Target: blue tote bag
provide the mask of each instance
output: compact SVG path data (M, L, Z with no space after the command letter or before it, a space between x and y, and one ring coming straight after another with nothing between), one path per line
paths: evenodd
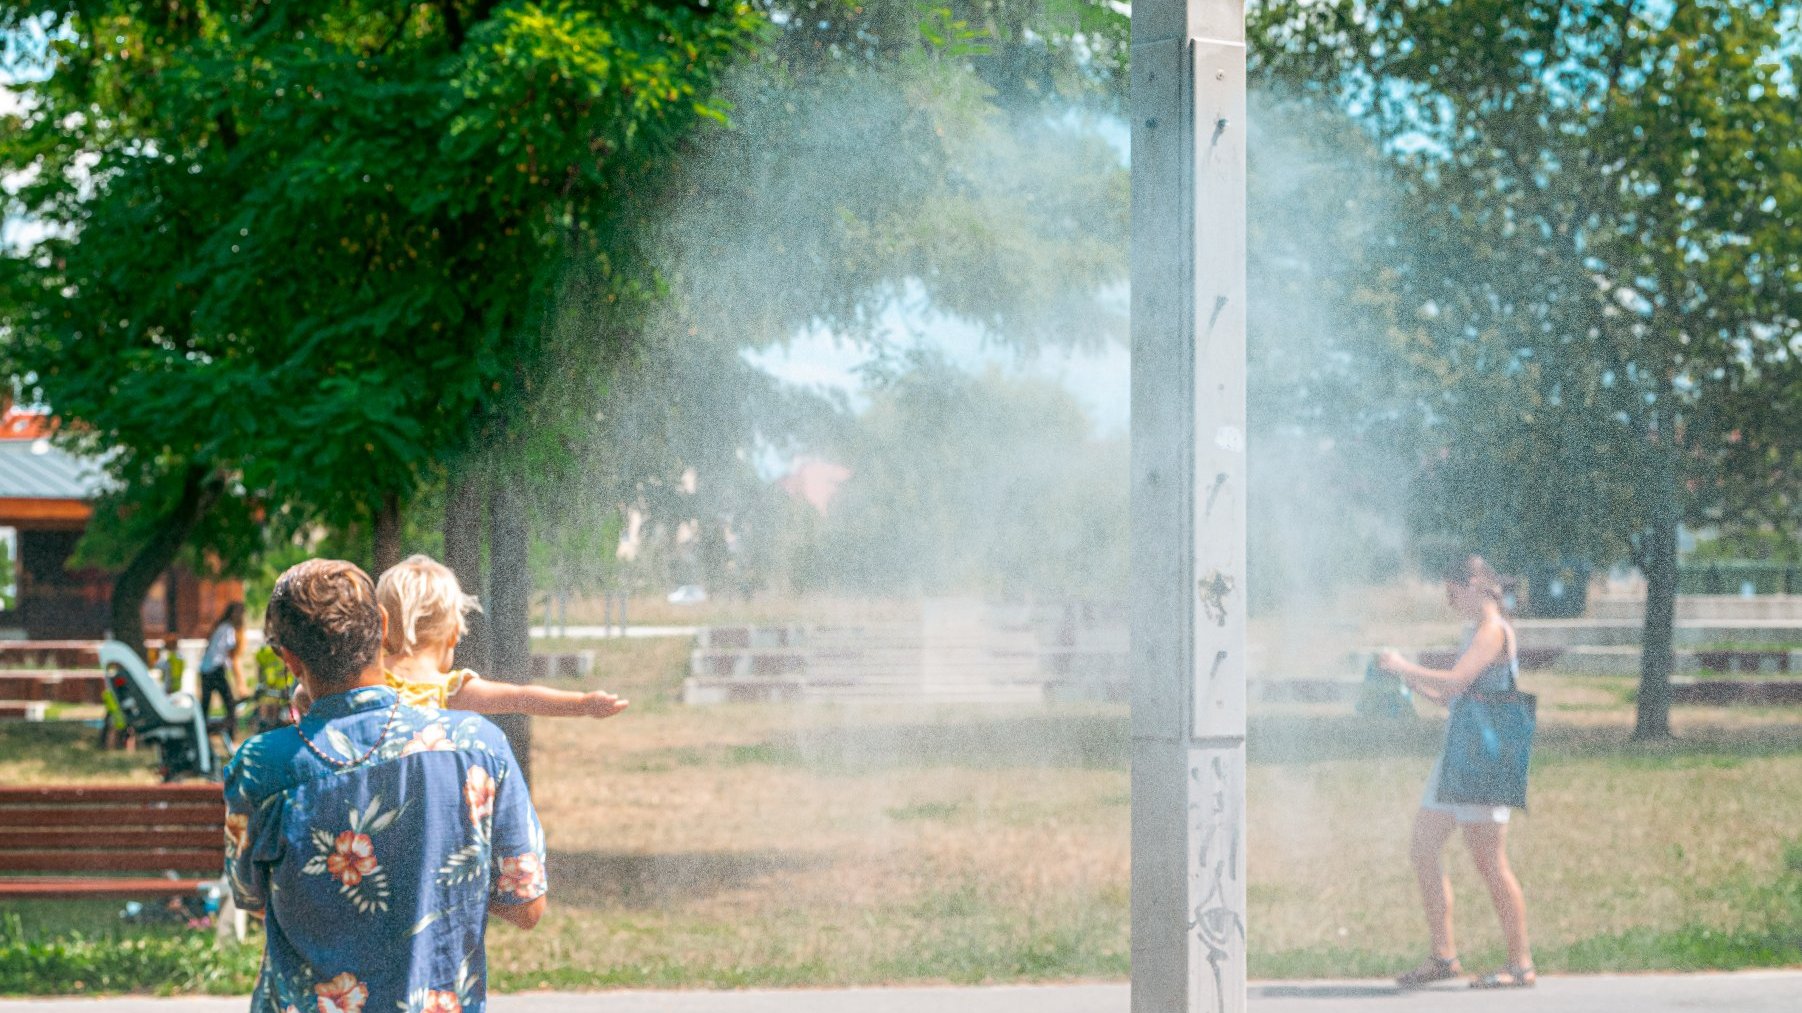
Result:
M1437 796L1439 803L1461 805L1502 806L1525 809L1527 780L1532 742L1536 728L1536 696L1518 691L1515 680L1518 663L1510 659L1508 690L1464 693L1451 704L1445 752Z

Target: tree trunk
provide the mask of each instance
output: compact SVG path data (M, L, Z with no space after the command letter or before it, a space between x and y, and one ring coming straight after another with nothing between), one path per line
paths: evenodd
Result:
M482 570L483 514L483 490L479 468L472 461L456 469L451 476L445 507L444 528L444 564L454 572L464 591L477 597L486 608L488 597ZM486 674L491 669L488 645L488 617L482 612L468 616L469 631L456 650L456 664Z
M184 474L181 494L176 504L146 543L142 546L115 580L111 595L111 636L141 655L146 653L142 609L149 590L174 562L197 524L217 500L219 486L209 479L208 469L194 465Z
M1637 704L1637 721L1633 737L1639 741L1670 738L1671 677L1673 669L1673 634L1677 576L1677 518L1673 503L1672 509L1659 509L1652 529L1648 532L1643 561L1647 588L1642 639L1641 680Z
M379 579L380 575L400 562L402 548L401 513L398 494L391 491L382 494L375 513L373 528L373 576Z
M491 671L483 674L514 683L529 682L531 581L528 563L529 523L517 480L503 467L492 467L489 476L489 549L490 600L487 605ZM523 773L530 783L531 720L523 715L502 715L495 720L507 736Z

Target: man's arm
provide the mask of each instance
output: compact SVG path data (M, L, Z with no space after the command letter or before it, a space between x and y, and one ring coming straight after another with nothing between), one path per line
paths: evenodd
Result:
M228 766L224 791L226 807L224 871L236 905L239 909L260 915L268 901L268 873L264 865L256 860L254 845L263 831L262 823L270 814L267 807L251 797L244 788L242 762L254 755L247 751L241 751Z
M539 921L547 908L547 897L542 895L525 904L490 904L490 913L526 931L533 929Z
M543 829L533 808L528 790L507 741L491 724L483 732L498 765L491 776L483 765L470 767L464 794L492 792L491 854L492 860L489 911L525 930L534 927L545 910L547 887L545 871L546 852ZM480 785L492 777L492 788Z

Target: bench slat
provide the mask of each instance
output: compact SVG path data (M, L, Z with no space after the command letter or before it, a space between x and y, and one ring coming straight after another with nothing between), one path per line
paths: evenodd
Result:
M143 805L153 803L190 803L213 802L223 805L222 785L216 783L196 782L183 784L141 785L115 784L10 786L0 787L0 806L41 803L106 802Z
M98 703L103 700L106 682L103 674L53 671L43 675L23 675L13 672L0 671L0 700L15 701L50 701L68 703Z
M0 878L0 898L48 899L71 898L132 898L148 896L182 896L194 894L210 884L218 883L217 876L203 879L131 878L91 879L36 878L16 880Z
M222 831L217 829L120 830L75 828L56 830L17 830L0 828L0 856L7 850L30 849L85 849L90 850L128 848L210 848L221 845Z
M45 806L41 807L14 806L0 807L0 827L83 827L209 826L223 828L225 812L222 804L203 805L179 804L154 809L99 805Z
M217 849L199 849L127 852L106 852L63 850L19 851L0 852L0 872L40 872L133 871L138 872L167 870L194 871L223 868L224 851L222 846Z

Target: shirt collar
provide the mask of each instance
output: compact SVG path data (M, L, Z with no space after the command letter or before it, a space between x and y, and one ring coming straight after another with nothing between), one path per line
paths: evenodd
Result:
M314 702L307 714L307 718L325 721L358 713L386 708L393 705L396 697L395 691L385 686L362 686L320 698Z

